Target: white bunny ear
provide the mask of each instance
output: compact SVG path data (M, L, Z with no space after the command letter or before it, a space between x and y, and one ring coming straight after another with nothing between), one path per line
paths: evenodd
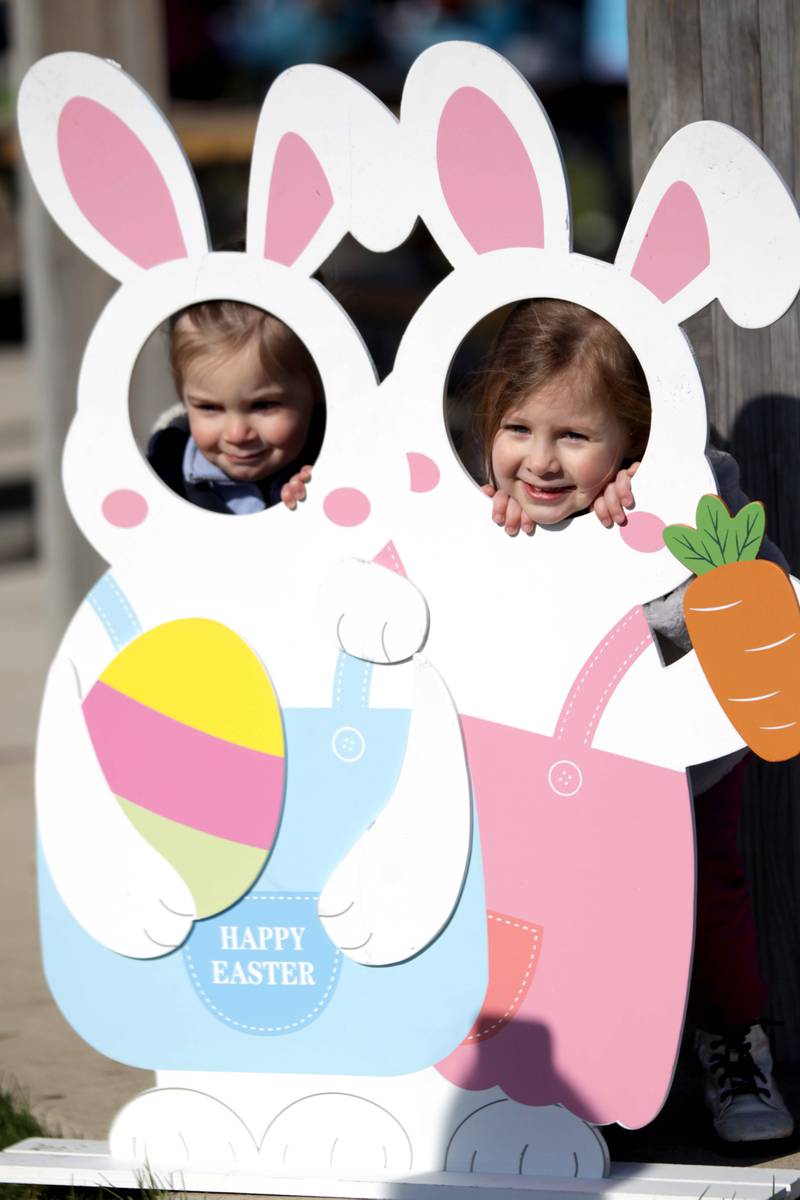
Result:
M35 184L48 210L67 236L92 260L121 282L159 263L208 252L208 234L194 176L170 125L149 96L115 64L87 54L68 52L43 58L28 71L19 90L18 119L22 149Z
M348 231L370 250L385 251L404 241L416 220L415 198L407 182L401 157L399 127L396 118L364 87L334 69L313 65L290 68L276 79L265 98L257 127L249 186L247 234L247 254L270 259L311 275Z
M732 321L746 328L766 326L779 318L792 303L800 286L800 223L793 198L773 165L753 142L736 130L719 122L703 121L682 128L665 144L646 177L621 240L616 262L662 301L679 323L717 297Z
M455 42L436 44L419 57L410 70L403 94L401 116L408 171L416 171L420 214L452 265L489 251L513 247L538 247L567 252L570 248L570 206L561 153L547 115L524 77L497 53L477 44Z

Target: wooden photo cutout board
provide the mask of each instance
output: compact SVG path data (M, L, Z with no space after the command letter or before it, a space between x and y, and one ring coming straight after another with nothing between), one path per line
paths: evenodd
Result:
M716 297L737 324L767 326L789 307L800 284L800 227L792 198L763 154L739 132L711 121L683 128L663 149L644 182L613 265L571 253L569 200L560 151L545 113L525 80L495 52L458 42L432 47L410 69L399 122L365 89L326 67L289 69L266 96L252 158L246 253L211 253L196 185L173 131L146 94L114 64L73 52L36 63L20 89L22 150L42 199L67 236L120 284L89 338L64 457L64 492L77 525L110 566L71 621L48 676L37 753L40 903L45 973L59 1008L82 1037L108 1057L156 1071L156 1087L125 1106L111 1129L111 1154L155 1168L236 1168L272 1177L387 1180L605 1175L609 1161L598 1125L642 1126L658 1113L670 1084L682 1027L692 944L694 848L686 767L743 746L693 653L664 668L641 606L681 586L690 570L664 547L664 525L694 525L699 501L718 489L706 455L707 418L700 378L680 322ZM463 338L486 313L530 295L576 300L615 324L639 356L652 394L652 429L627 526L610 530L588 515L513 541L492 524L487 501L453 454L442 405L449 367ZM128 413L129 380L143 342L176 310L221 296L257 305L281 317L306 343L324 382L328 427L305 504L234 518L187 504L157 478L135 445ZM347 231L374 252L400 245L420 215L454 267L409 322L391 375L380 384L359 333L313 273ZM764 644L756 603L743 620L754 647ZM698 608L735 604L719 587Z

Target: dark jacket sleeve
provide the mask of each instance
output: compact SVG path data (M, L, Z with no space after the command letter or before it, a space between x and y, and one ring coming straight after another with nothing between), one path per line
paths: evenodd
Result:
M146 457L160 479L177 494L186 499L186 493L182 467L185 448L188 440L188 430L171 425L156 431L151 437L147 447Z

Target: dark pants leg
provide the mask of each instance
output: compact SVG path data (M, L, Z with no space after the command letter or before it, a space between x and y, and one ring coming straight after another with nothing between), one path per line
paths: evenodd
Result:
M689 1017L693 1024L708 1031L718 1031L726 1026L754 1022L764 1013L767 1001L767 990L760 967L757 936L749 891L738 847L738 835L743 799L743 785L747 758L713 787L695 799L698 865L697 924L692 981L689 1000Z

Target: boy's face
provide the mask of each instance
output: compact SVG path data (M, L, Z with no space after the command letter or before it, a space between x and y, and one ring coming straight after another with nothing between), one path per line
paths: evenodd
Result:
M203 455L232 479L242 482L256 482L269 477L300 456L307 439L314 401L310 382L301 375L290 376L277 368L268 377L260 359L257 338L253 337L241 350L228 355L212 354L198 356L190 362L183 377L181 393L187 412L190 432Z

